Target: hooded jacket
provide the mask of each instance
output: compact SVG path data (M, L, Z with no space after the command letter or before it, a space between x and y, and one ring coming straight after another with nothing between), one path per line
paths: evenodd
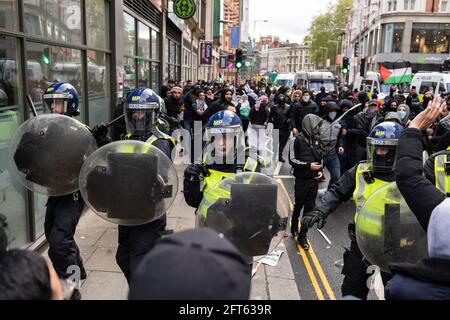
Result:
M448 232L450 229L450 199L446 199L433 210L428 226L427 234L428 242L428 250L429 258L424 259L415 264L395 264L390 267L394 276L386 287L386 295L387 299L406 300L412 299L419 300L450 300L450 236Z
M291 126L295 128L300 132L302 131L302 123L305 116L309 114L313 114L318 115L319 113L319 109L318 105L314 102L312 96L311 99L308 103L305 103L302 99L298 104L297 102L291 113Z
M410 107L406 104L401 104L398 108L397 110L402 107L403 108L406 110L406 115L404 119L401 119L402 124L405 128L407 126L409 121L411 112ZM397 111L399 114L400 115L400 111Z
M329 102L326 108L326 114L324 120L320 129L320 137L323 156L327 156L336 154L338 148L343 147L343 143L341 135L341 131L342 125L338 122L333 122L338 118L333 119L333 120L329 118L329 113L334 112L338 113L340 109L335 102Z
M290 130L291 106L286 103L282 104L280 104L279 97L278 95L276 102L278 103L273 107L271 108L270 117L270 123L271 121L274 125L275 130L276 129L283 130Z
M314 178L318 171L311 171L311 163L315 162L320 163L322 160L322 152L320 146L320 126L322 125L323 119L315 115L312 114L305 116L302 125L302 132L294 139L290 142L289 157L289 161L294 170L294 175L296 178L309 179L314 179Z
M220 99L211 104L208 108L204 113L203 116L204 121L206 121L216 113L222 111L223 109L223 104L227 101L225 97L228 92L232 93L233 95L233 91L230 89L223 89L220 93Z

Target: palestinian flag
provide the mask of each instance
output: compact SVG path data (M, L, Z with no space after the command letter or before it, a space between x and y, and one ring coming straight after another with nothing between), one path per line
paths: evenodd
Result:
M389 62L385 62L380 65L380 72L382 80L384 84L393 84L408 83L412 81L413 77L411 64L408 62L399 62L393 63Z

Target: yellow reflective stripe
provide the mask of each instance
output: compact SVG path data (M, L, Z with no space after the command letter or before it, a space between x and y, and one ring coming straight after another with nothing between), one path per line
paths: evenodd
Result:
M258 164L258 161L250 157L248 157L246 162L244 166L244 171L251 172L255 172L257 168Z
M446 190L448 190L446 181L448 180L445 173L445 164L447 157L447 155L443 154L435 157L435 184L438 189L447 194Z

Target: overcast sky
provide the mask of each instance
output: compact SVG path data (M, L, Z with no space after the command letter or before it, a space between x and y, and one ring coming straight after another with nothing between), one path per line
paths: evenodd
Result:
M267 35L279 36L282 41L288 39L292 42L302 42L305 35L307 35L309 27L313 17L323 12L329 3L336 3L337 0L250 0L250 5L249 34L254 39L254 20L269 20L269 23L256 22L256 37L258 40L260 35L264 36Z

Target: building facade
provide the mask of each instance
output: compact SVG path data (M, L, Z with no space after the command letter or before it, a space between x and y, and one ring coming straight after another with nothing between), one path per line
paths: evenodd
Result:
M379 65L384 62L394 63L404 61L410 62L414 73L420 71L438 71L450 52L450 6L448 0L356 0L346 25L343 52L347 57L351 58L351 68L349 76L350 83L354 81L355 76L366 71L379 71Z
M162 84L171 78L175 81L201 78L208 79L214 71L214 66L198 68L198 44L205 39L207 26L212 24L213 10L206 0L197 0L198 14L190 21L181 21L172 16L171 1L163 0L22 0L6 0L0 3L0 213L7 215L10 231L11 247L17 248L38 246L43 240L43 226L47 197L26 190L10 175L8 145L16 129L31 116L27 102L27 95L31 96L39 113L44 113L42 94L51 83L57 81L71 82L79 93L81 114L77 119L91 126L110 121L117 103L130 91L141 86L150 87L158 92Z
M295 73L301 71L312 71L315 67L310 58L310 47L306 45L292 44L286 44L277 48L270 48L263 50L262 55L266 54L267 63L269 72L279 72Z

